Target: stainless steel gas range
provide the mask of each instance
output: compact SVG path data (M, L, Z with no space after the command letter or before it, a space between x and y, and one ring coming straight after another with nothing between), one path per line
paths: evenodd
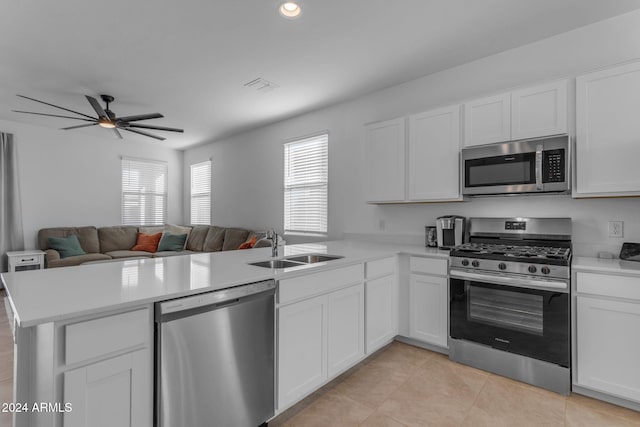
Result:
M570 300L571 218L471 218L469 226L469 242L452 248L449 273L450 317L450 359L564 394L570 394Z

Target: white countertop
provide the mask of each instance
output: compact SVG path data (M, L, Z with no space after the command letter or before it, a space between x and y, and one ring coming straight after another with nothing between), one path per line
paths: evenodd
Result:
M621 259L605 259L585 257L574 257L572 263L572 271L578 271L623 274L640 276L640 262L620 260Z
M290 268L274 269L252 266L247 263L270 259L270 248L218 252L160 258L117 261L51 269L26 271L2 274L2 280L8 293L19 326L28 327L43 323L141 305L230 287L263 280L298 276L325 269L330 269L385 257L401 253L416 255L448 258L448 251L417 246L345 240L339 241L293 245L280 247L280 257L306 253L323 253L344 256L342 259Z

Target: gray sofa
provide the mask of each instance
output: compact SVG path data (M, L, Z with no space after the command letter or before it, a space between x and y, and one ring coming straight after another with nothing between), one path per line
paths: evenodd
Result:
M93 226L44 228L38 231L38 249L45 251L45 267L49 268L78 265L88 262L103 261L119 259L162 257L189 254L199 252L210 252L236 250L243 243L255 236L257 240L256 247L268 246L269 242L263 239L264 233L238 228L226 228L215 226L201 225L185 226L191 228L183 251L165 251L152 253L144 251L134 251L130 249L136 245L138 232L153 234L163 231L165 227L161 226L140 227L134 226L121 226L97 227ZM60 253L48 246L48 237L67 237L73 234L77 235L81 246L86 254L61 258Z

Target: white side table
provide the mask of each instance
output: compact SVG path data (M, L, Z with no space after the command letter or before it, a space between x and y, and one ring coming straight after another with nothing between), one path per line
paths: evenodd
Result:
M7 252L8 262L8 271L13 272L38 269L44 269L45 253L44 251L36 250L29 250L27 251L11 251Z

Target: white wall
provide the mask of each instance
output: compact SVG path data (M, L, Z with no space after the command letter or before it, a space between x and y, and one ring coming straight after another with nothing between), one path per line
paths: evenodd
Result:
M576 30L374 93L350 102L341 104L186 151L184 158L186 175L190 164L213 158L213 222L220 225L259 228L274 226L281 230L283 217L282 172L282 143L288 140L325 130L330 132L330 185L329 216L330 238L340 238L344 232L422 235L424 226L434 224L436 217L445 214L457 214L468 216L569 216L573 218L576 255L595 255L600 249L618 253L622 241L640 241L640 199L575 200L565 196L545 196L474 199L463 203L370 206L364 201L363 124L401 116L498 92L560 78L571 78L580 73L630 60L640 58L640 10ZM608 220L625 220L625 239L609 239L606 233ZM188 179L185 179L185 201L188 200ZM385 230L380 230L381 220Z
M74 226L93 225L97 226L116 225L121 224L121 156L168 161L168 223L183 223L182 190L183 151L161 148L158 143L148 143L127 139L119 140L111 138L106 131L104 137L95 137L91 134L80 131L65 131L44 127L31 126L20 123L0 120L0 131L14 133L14 140L17 146L25 244L27 249L35 248L37 232L40 228L60 226Z

